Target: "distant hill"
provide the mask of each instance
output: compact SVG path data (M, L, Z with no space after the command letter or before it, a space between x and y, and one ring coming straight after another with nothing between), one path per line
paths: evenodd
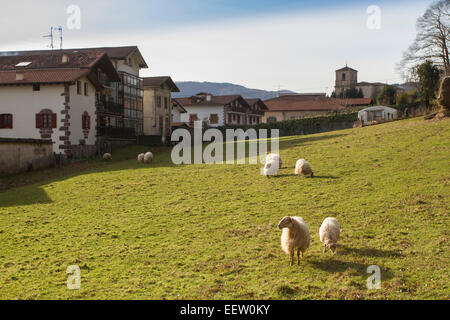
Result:
M254 98L259 98L263 100L271 99L276 97L278 93L275 91L269 91L257 89L250 89L243 86L230 83L197 82L186 81L188 82L176 82L176 84L182 92L172 94L172 96L176 98L183 97L190 97L198 93L203 92L209 93L213 95L240 95L244 97L249 99ZM279 93L294 93L293 91L283 90Z

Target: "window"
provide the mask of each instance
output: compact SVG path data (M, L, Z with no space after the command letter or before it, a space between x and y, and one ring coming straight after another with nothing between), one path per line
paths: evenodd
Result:
M90 130L91 126L91 121L90 117L86 111L82 116L82 129L85 130Z
M33 91L40 91L40 85L38 84L34 84L33 87Z
M232 123L232 114L228 114L228 122L231 123Z
M345 81L346 79L346 75L344 72L342 75L342 80Z
M275 117L270 117L266 119L268 120L267 121L268 123L277 122L277 118Z
M168 107L168 99L166 96L164 99L164 108L167 109Z
M80 95L81 95L81 82L79 81L77 81L77 94Z
M57 118L55 113L53 113L46 111L44 111L39 114L36 114L36 128L41 129L51 129L56 128L57 124Z
M156 104L158 108L161 108L162 106L162 100L161 96L157 96L156 99Z
M11 114L0 114L0 129L12 129L13 127L13 115Z
M84 84L84 95L87 96L89 95L88 88L88 84L86 81Z
M211 114L210 117L210 123L213 124L218 124L219 120L219 118L217 114Z

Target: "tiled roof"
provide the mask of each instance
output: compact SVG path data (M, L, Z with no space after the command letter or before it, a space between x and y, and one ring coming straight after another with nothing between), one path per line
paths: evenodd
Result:
M84 76L86 76L91 72L90 69L54 69L50 70L31 70L19 71L23 76L23 80L16 80L16 71L0 71L0 85L11 84L45 84L68 83L72 83Z
M143 79L144 87L160 87L164 84L166 84L171 88L172 92L180 92L179 88L176 85L171 78L172 77L166 76L161 76L159 77L147 77Z
M247 103L251 106L256 105L254 104L259 104L260 106L263 110L267 110L268 109L266 104L260 99L256 98L257 99L245 99Z
M283 97L278 98L265 101L270 113L270 111L313 111L342 110L345 108L340 104L334 100L327 97L318 97L313 99L303 100L297 100L287 99Z
M353 71L358 72L358 71L347 66L346 67L336 70L337 71Z
M383 83L377 82L372 83L368 82L360 82L355 86L384 86L387 84Z
M342 105L347 106L360 106L369 105L372 103L372 99L370 98L351 98L347 99L335 99L336 102Z
M200 96L199 95L195 96L186 98L177 98L176 101L185 107L194 105L199 106L223 105L226 105L238 99L242 99L243 102L246 103L244 99L239 95L216 96L211 96L211 100L209 102L206 97L207 96L202 95Z
M96 49L86 50L55 50L33 51L9 52L0 52L0 85L27 84L72 83L82 77L91 74L90 80L96 83L95 77L92 72L94 67L99 66L109 76L112 81L119 81L120 79L110 59L105 50ZM23 75L23 80L17 80L16 73Z
M0 52L0 71L11 70L15 70L51 68L90 68L96 64L105 54L105 52L99 51L80 52L68 53L64 52L69 58L67 63L63 63L62 58L62 53L59 51L43 51L38 54L31 54L28 52L16 52L12 53L8 52ZM17 65L22 62L30 62L32 63L24 67L17 67Z

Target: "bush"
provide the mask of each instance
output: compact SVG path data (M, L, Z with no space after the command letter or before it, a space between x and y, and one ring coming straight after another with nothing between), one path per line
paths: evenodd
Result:
M266 129L271 130L276 129L280 129L280 136L300 135L309 134L338 130L348 128L352 128L354 124L358 121L358 112L352 112L348 113L344 113L326 116L305 118L297 120L290 120L278 122L260 124L252 127L257 130L262 129Z

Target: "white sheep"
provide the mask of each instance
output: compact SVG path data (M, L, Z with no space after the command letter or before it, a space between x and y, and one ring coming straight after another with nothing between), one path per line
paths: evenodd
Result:
M112 160L112 155L109 153L105 153L103 156L103 160L105 161L109 161Z
M281 169L283 164L281 157L279 154L270 154L266 156L266 163L273 161L278 161L279 163L279 169Z
M264 176L268 177L277 175L279 170L279 162L277 161L270 161L266 163L264 169Z
M300 265L300 252L302 259L304 254L309 247L310 243L310 233L308 227L306 223L302 218L298 217L285 217L279 222L278 228L283 230L281 238L281 245L282 249L286 254L290 255L291 260L290 265L292 266L294 262L294 253L297 249L297 255L298 265Z
M139 154L137 158L137 161L140 163L144 163L144 159L145 155L144 153L140 154Z
M147 152L144 156L144 163L151 163L153 160L153 154L151 152Z
M327 248L331 250L335 254L338 244L337 243L339 239L341 230L337 218L326 218L320 228L319 232L320 240L324 245L323 253L325 253Z
M301 159L297 161L295 169L295 175L306 175L304 176L310 175L310 177L314 177L314 175L313 171L309 162L308 163L305 159Z

